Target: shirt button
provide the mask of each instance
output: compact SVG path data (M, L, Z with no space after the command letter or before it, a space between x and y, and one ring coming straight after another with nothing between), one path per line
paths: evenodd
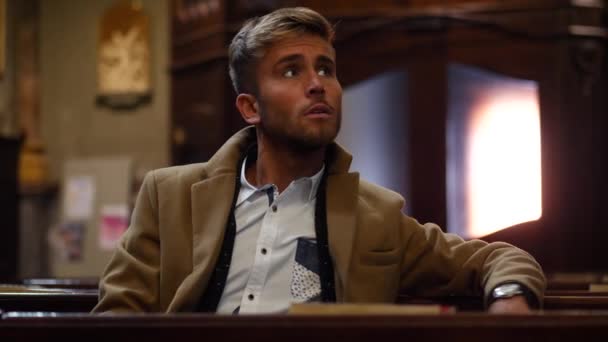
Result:
M255 298L253 294L249 294L248 297L248 299L251 301L255 299L253 298Z
M266 248L262 248L261 251L262 254L265 255L267 254L267 249Z
M278 209L276 205L273 205L272 207L272 211L275 212L277 212Z

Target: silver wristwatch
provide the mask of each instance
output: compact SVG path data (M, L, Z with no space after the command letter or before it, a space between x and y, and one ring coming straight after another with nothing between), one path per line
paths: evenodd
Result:
M502 299L509 298L519 295L524 295L524 291L521 285L516 283L507 283L498 286L492 290L492 300Z

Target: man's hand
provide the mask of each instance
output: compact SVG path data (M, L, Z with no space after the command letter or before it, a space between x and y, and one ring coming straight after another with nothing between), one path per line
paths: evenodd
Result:
M498 299L489 306L488 312L492 314L528 314L532 312L524 296L519 295L510 298Z

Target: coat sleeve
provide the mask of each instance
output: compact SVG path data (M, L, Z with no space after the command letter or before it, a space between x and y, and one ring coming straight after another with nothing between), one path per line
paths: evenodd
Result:
M545 277L540 266L531 255L520 249L506 243L499 242L489 243L479 240L465 241L457 235L442 232L440 228L433 224L421 224L407 216L403 216L401 235L405 248L402 258L400 284L401 291L410 294L428 296L469 295L482 295L485 301L494 287L504 282L518 282L530 290L541 305L546 283Z
M113 312L152 312L160 310L159 299L159 276L160 250L158 226L158 209L156 187L154 172L147 173L138 195L129 227L123 236L114 254L106 268L102 276L99 287L99 301L92 313Z

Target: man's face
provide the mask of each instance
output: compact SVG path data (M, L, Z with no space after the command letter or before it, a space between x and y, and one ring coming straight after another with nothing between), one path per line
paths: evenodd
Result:
M289 144L294 148L307 150L321 148L333 142L339 130L341 121L341 108L342 88L336 76L335 52L330 43L315 35L303 34L286 38L274 44L266 50L257 67L256 77L258 88L258 100L260 115L259 128L271 139L277 142Z

